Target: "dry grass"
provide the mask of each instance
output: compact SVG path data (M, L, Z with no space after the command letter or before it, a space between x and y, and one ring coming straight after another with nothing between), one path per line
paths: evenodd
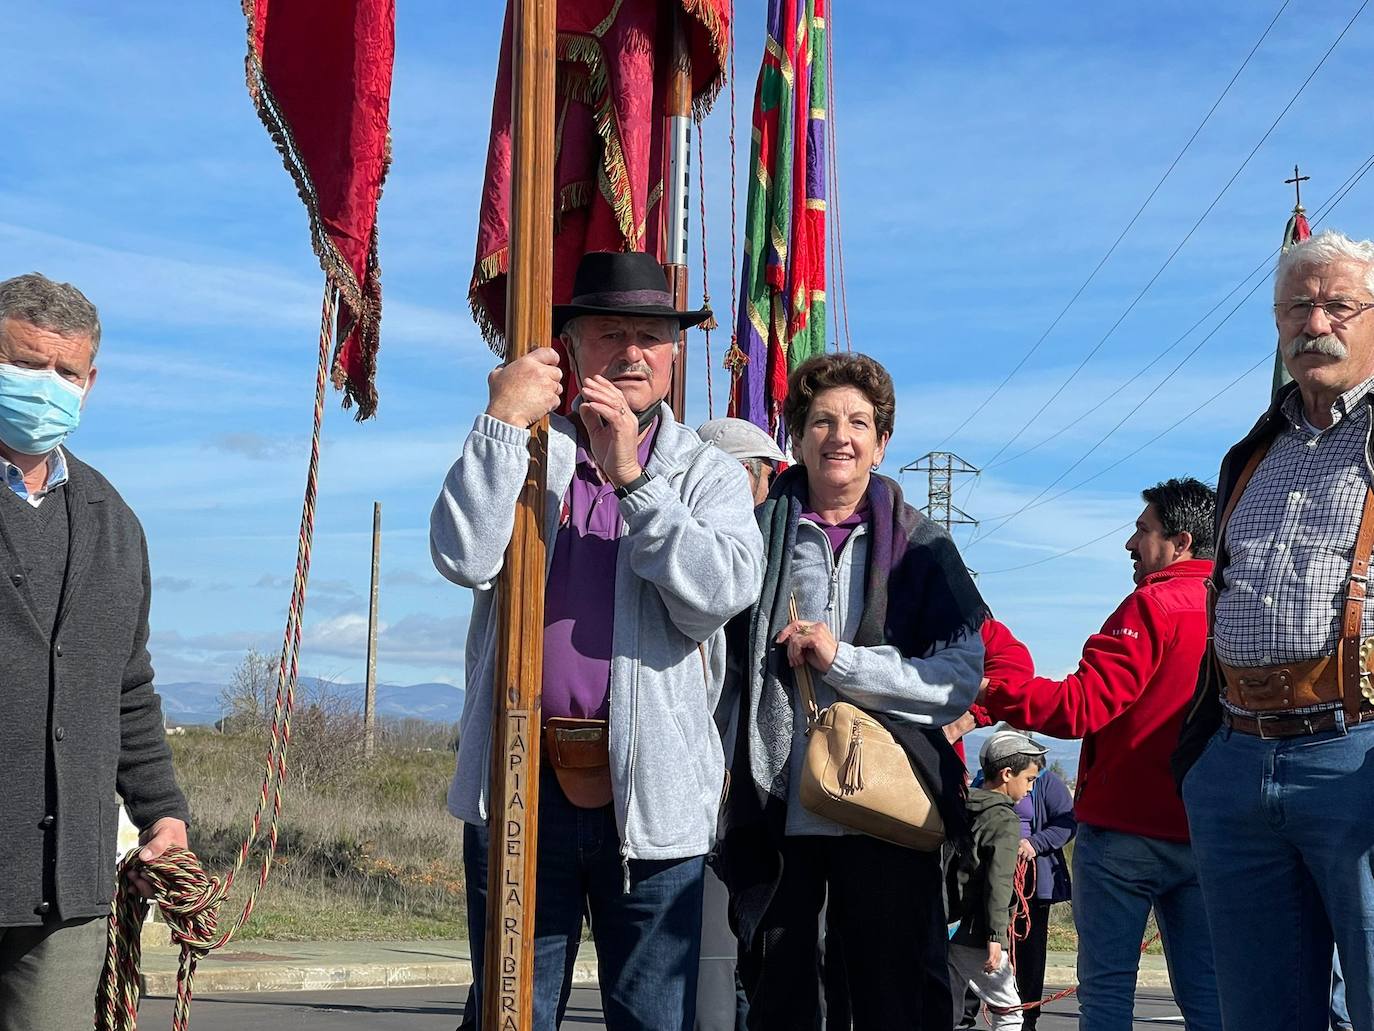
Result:
M364 763L356 748L325 735L312 739L309 733L292 741L292 751L306 777L288 781L276 862L253 916L239 937L308 940L361 938L410 939L464 936L465 932L461 826L448 815L443 801L454 765L450 749L380 744L373 760ZM257 731L223 735L205 730L171 738L178 770L194 813L189 842L210 873L223 875L236 859L259 794L266 749L265 737ZM256 878L261 852L249 861L220 920L232 918Z

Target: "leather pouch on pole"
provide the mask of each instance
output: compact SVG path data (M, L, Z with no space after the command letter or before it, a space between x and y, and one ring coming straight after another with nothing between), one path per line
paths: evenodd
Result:
M861 709L849 703L835 702L823 710L818 710L809 666L800 666L793 671L803 695L808 720L807 741L799 788L800 802L809 811L846 827L901 846L929 852L937 851L945 841L943 821L929 791L907 753L888 730ZM792 618L797 619L794 600Z
M546 720L544 731L545 754L568 801L578 808L595 809L608 805L612 799L608 744L608 721L567 717L551 717Z

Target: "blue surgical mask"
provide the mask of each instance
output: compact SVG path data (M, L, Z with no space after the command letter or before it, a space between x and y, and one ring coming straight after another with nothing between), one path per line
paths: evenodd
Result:
M66 380L51 370L36 370L0 363L0 441L15 451L27 455L44 455L55 449L78 426L84 392L83 388Z

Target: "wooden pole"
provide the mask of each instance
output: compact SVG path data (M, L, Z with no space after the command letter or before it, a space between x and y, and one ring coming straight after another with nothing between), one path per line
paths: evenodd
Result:
M512 537L497 587L498 639L493 696L493 739L488 818L490 831L483 989L481 1013L483 1031L524 1031L532 1026L532 1017L539 757L545 556L541 522L546 475L548 423L544 418L531 430L529 471L517 504ZM551 342L556 0L513 0L511 217L506 336L508 362Z
M665 115L665 144L663 261L665 274L677 309L686 311L688 300L687 244L689 224L691 101L691 57L681 4L675 0L667 5L672 21L672 35ZM687 362L686 331L680 334L669 400L677 420L685 421Z
M374 755L375 742L377 640L381 514L381 502L374 502L372 537L371 581L370 592L366 676L364 708L364 756L369 759Z

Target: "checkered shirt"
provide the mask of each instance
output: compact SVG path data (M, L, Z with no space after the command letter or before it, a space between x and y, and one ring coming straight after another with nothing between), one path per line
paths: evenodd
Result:
M1263 666L1322 657L1335 651L1360 516L1372 474L1367 456L1371 427L1370 408L1365 399L1374 387L1373 377L1339 397L1332 407L1333 426L1314 433L1304 419L1299 392L1286 399L1282 412L1288 423L1255 471L1224 533L1229 558L1216 608L1215 646L1218 659L1230 666ZM1362 636L1374 636L1374 606L1364 608Z

